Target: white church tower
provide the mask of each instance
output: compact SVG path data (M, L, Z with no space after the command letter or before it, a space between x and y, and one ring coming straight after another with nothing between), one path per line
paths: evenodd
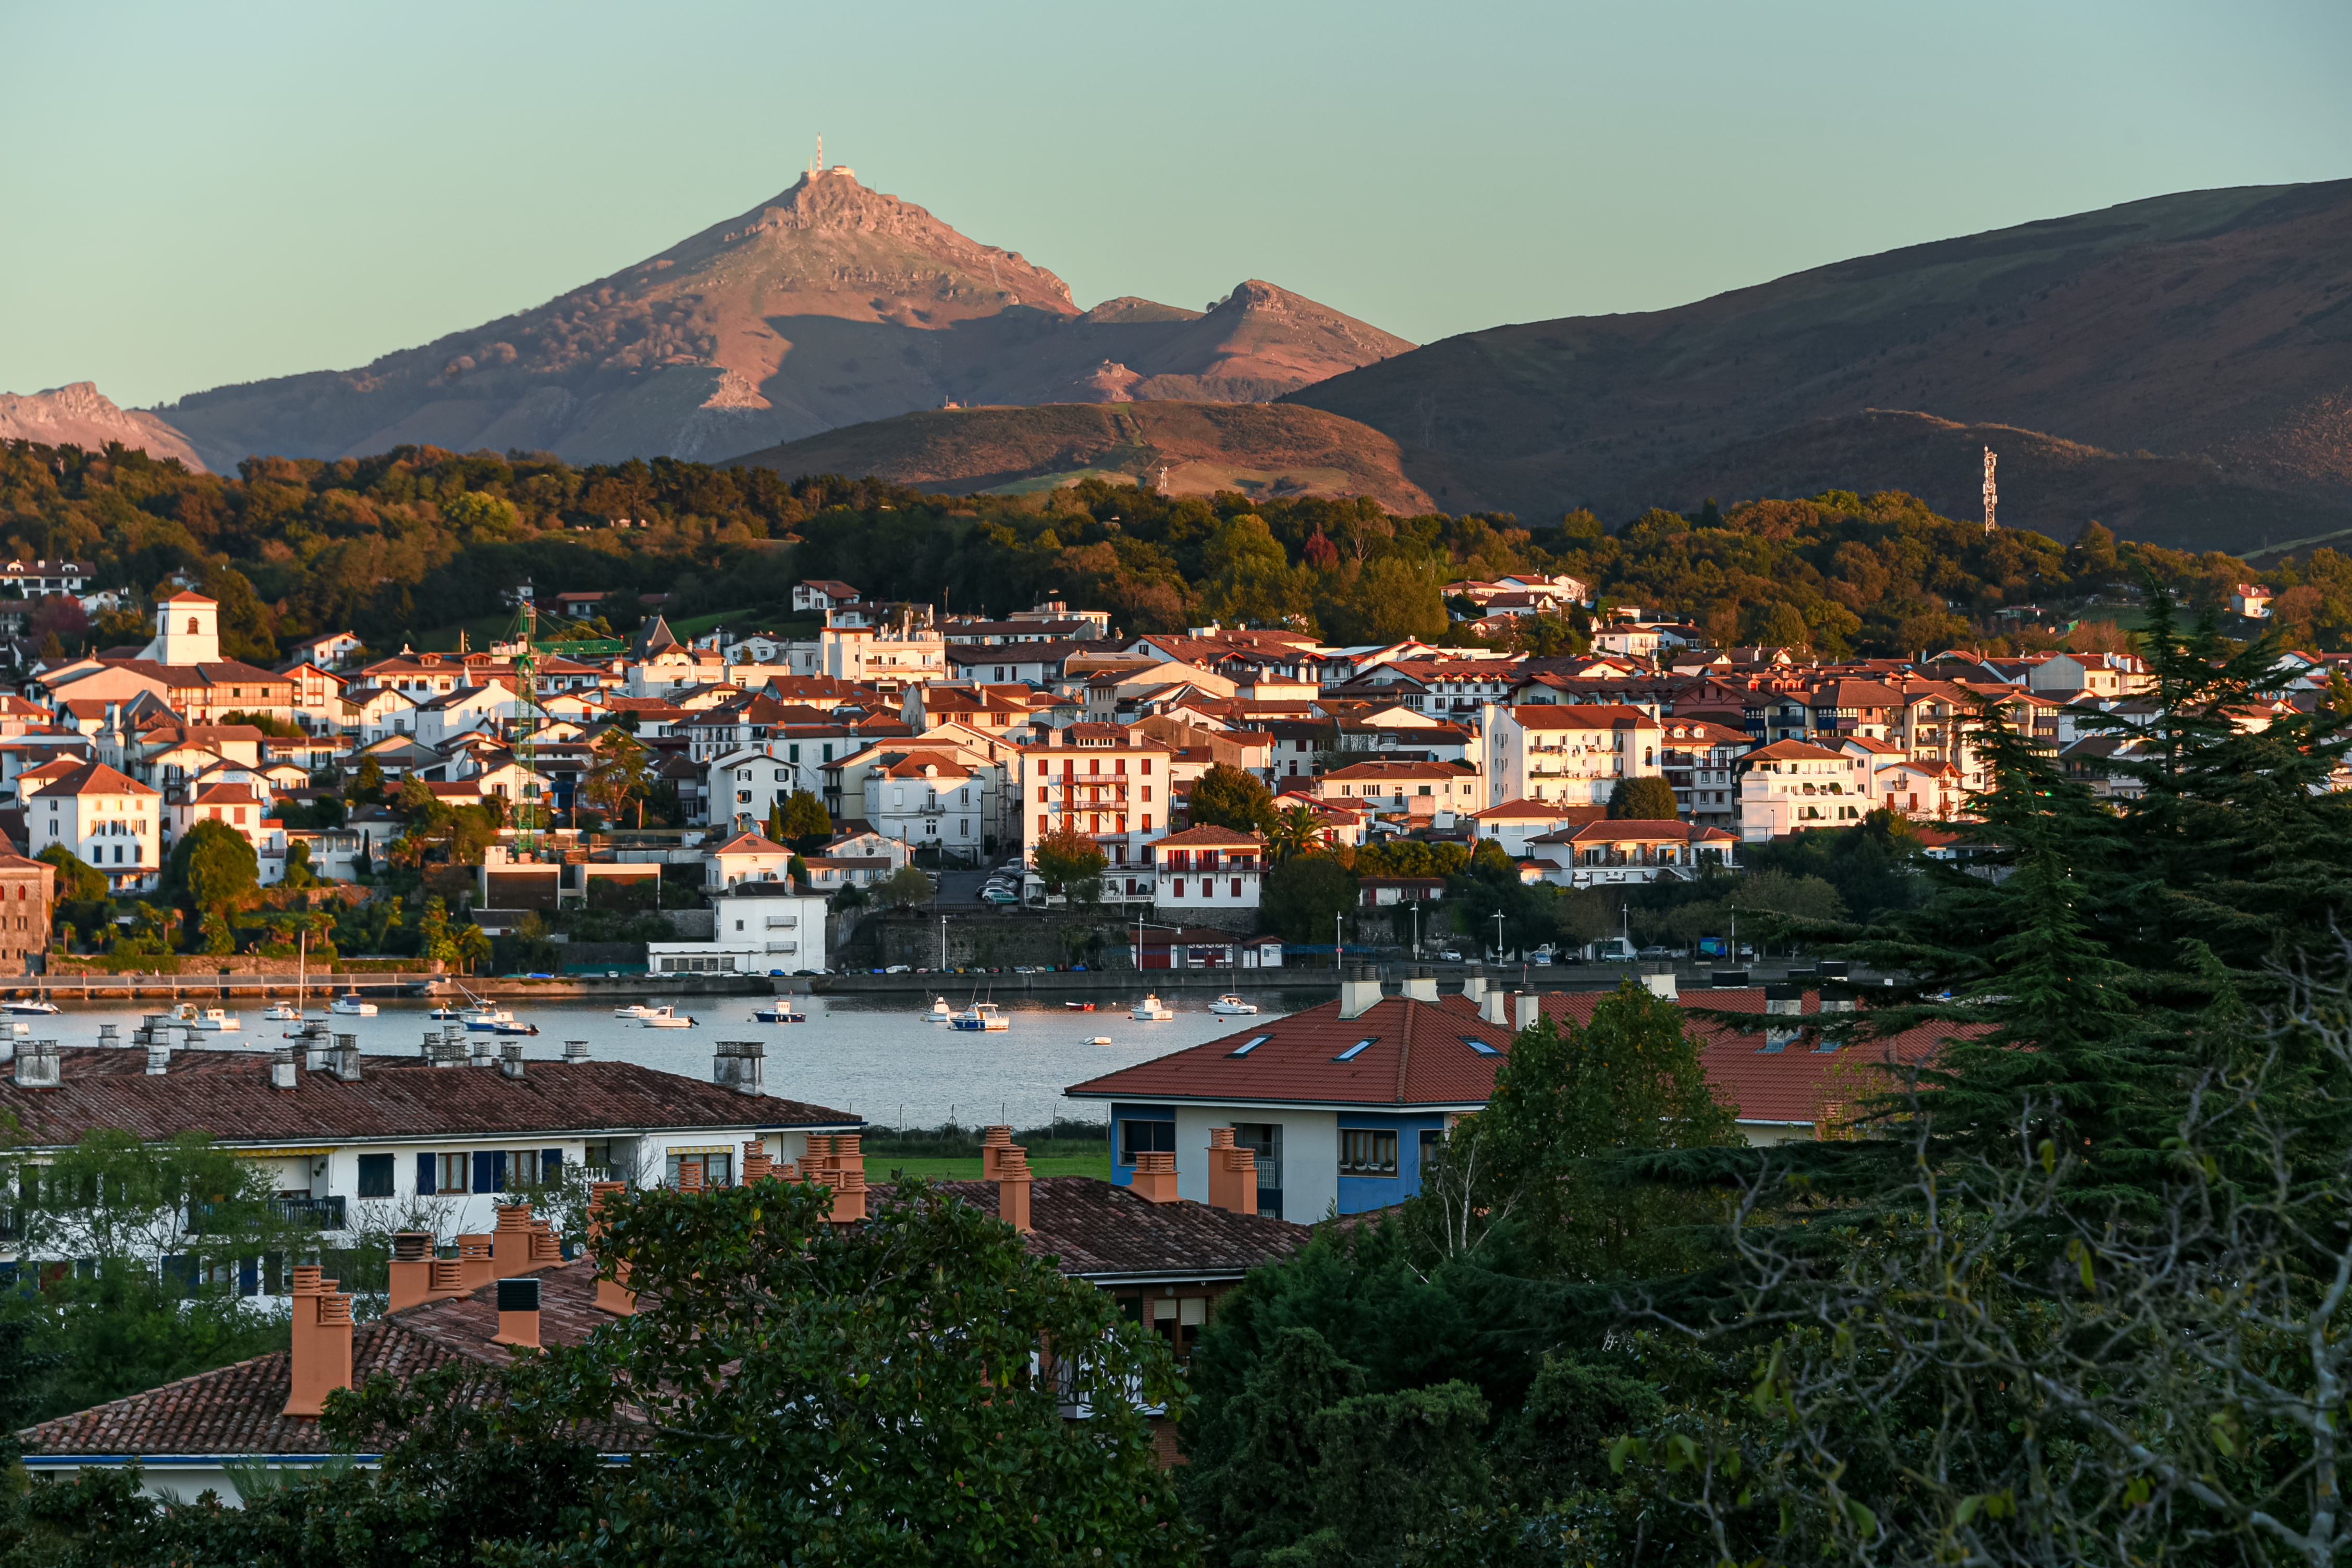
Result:
M156 636L138 657L173 667L221 662L218 631L218 604L194 592L182 591L159 603L156 612Z

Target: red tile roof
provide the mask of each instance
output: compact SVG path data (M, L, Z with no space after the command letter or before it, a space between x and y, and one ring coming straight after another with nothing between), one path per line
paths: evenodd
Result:
M366 1056L357 1083L304 1069L290 1091L270 1085L271 1052L252 1050L175 1052L167 1074L149 1076L143 1049L78 1047L62 1051L62 1085L55 1089L23 1089L0 1078L0 1110L21 1121L24 1141L37 1147L68 1144L94 1127L120 1128L144 1139L166 1139L191 1129L209 1130L223 1143L268 1144L430 1137L517 1136L604 1129L837 1127L852 1131L862 1123L856 1115L782 1098L744 1096L730 1089L626 1062L529 1060L520 1080L488 1067L432 1068L417 1058Z
M1024 1238L1030 1254L1055 1260L1064 1273L1090 1279L1197 1279L1206 1275L1237 1275L1287 1257L1306 1244L1309 1228L1265 1215L1244 1215L1195 1202L1150 1203L1120 1185L1086 1175L1034 1178L1031 1197L1032 1232ZM999 1184L986 1180L937 1183L940 1190L992 1215L998 1213ZM875 1190L883 1202L895 1189L885 1184Z
M1182 847L1204 845L1232 845L1255 847L1261 842L1256 835L1213 825L1202 825L1155 840L1155 846L1173 846Z
M1354 1021L1341 1021L1337 1000L1289 1016L1252 1025L1222 1038L1073 1086L1065 1092L1076 1098L1143 1101L1271 1102L1370 1107L1481 1106L1491 1095L1496 1068L1507 1054L1513 1030L1482 1021L1467 999L1451 993L1434 1005L1391 996ZM1828 1091L1827 1074L1838 1063L1879 1062L1890 1049L1905 1064L1925 1060L1938 1042L1963 1030L1931 1025L1885 1041L1826 1052L1819 1050L1819 996L1809 993L1795 1024L1801 1033L1779 1052L1766 1049L1763 987L1685 992L1687 1006L1757 1015L1756 1033L1747 1033L1710 1019L1692 1017L1688 1028L1703 1042L1701 1058L1710 1079L1745 1123L1812 1123ZM1538 1005L1548 1016L1585 1023L1608 992L1544 994ZM1483 1056L1463 1042L1468 1035L1501 1047L1504 1056ZM1349 1062L1333 1060L1341 1051L1366 1037L1375 1041ZM1269 1037L1244 1057L1231 1053L1260 1034Z

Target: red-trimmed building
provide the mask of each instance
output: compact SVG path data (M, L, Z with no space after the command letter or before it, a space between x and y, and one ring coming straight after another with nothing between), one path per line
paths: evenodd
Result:
M1202 826L1165 837L1150 846L1159 908L1177 914L1209 908L1256 909L1259 905L1265 850L1259 836L1222 826Z

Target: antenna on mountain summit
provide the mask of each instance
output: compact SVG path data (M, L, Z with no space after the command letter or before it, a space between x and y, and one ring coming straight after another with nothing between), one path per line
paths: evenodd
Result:
M1995 478L1997 456L1988 446L1984 450L1982 498L1984 511L1984 531L1988 536L1996 530L1997 490Z

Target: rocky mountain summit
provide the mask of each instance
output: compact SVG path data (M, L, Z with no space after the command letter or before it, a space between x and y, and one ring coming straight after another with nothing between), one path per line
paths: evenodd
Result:
M151 413L123 409L100 394L93 383L81 382L29 395L0 393L0 441L29 441L51 446L72 445L96 451L113 442L142 449L158 459L175 458L194 471L205 471L205 466L179 431Z
M1015 252L971 240L920 206L861 184L850 169L814 169L779 195L627 268L541 306L347 372L318 372L194 394L161 412L216 464L257 452L298 456L355 456L413 441L459 448L539 448L581 461L665 454L708 460L946 403L1033 404L1173 398L1259 402L1410 348L1410 343L1271 285L1252 279L1207 313L1123 298L1082 313L1062 279Z

